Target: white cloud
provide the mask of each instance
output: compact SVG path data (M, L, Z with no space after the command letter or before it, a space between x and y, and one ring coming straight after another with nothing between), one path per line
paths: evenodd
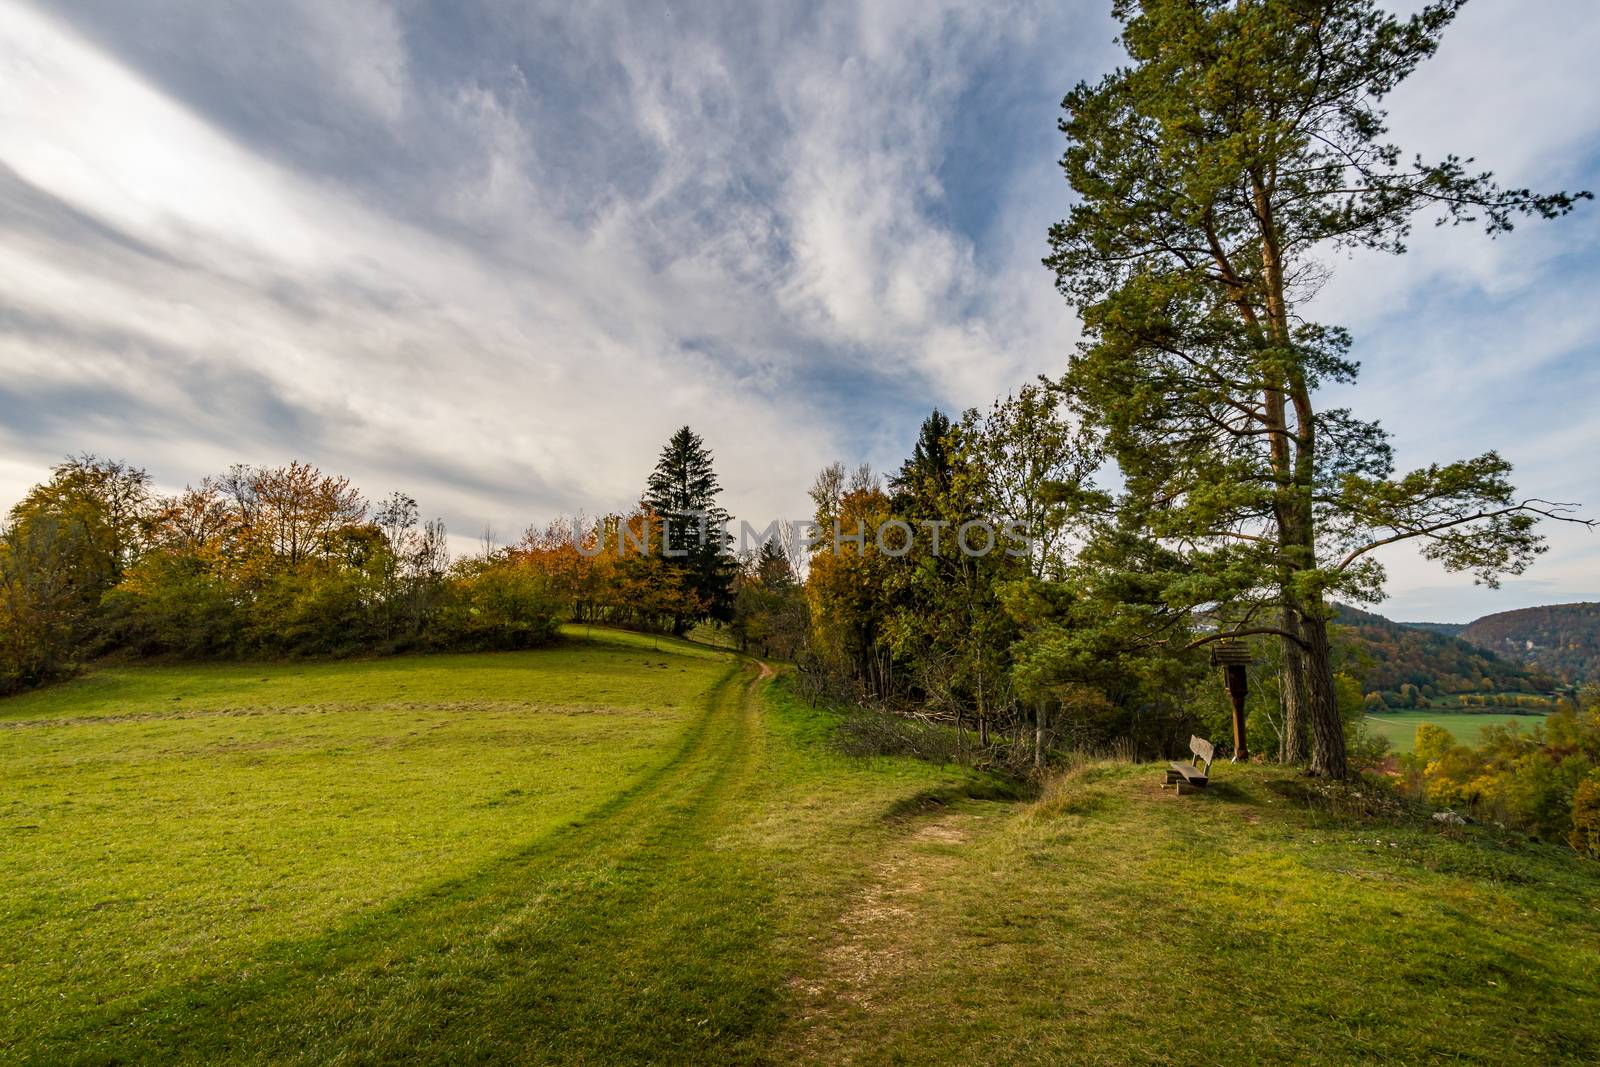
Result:
M127 397L127 421L78 422L51 441L13 439L10 446L46 459L66 447L90 447L147 460L171 481L203 475L190 441L134 422L141 406L201 439L218 458L278 462L291 451L352 472L373 491L422 476L428 503L467 523L478 516L504 530L560 508L616 506L634 494L659 442L678 420L690 418L723 446L727 480L772 509L783 497L760 489L759 464L779 464L794 481L793 441L816 437L783 402L747 394L731 369L689 359L700 376L690 383L666 325L693 309L663 298L604 233L589 238L548 219L525 221L521 231L538 238L520 263L504 263L369 208L344 190L305 179L242 148L44 16L8 10L0 59L13 89L0 110L0 156L22 179L143 246L62 241L46 229L19 227L0 248L0 275L11 311L60 331L45 344L37 333L9 331L0 340L10 388L41 395L76 385ZM288 428L214 409L208 384L247 373L269 389L315 438L296 442ZM477 206L488 219L528 203L497 201L496 173L518 174L516 133L502 122L483 143L492 167ZM472 119L495 127L494 108L478 102Z
M405 111L408 78L408 58L402 27L394 9L384 0L296 0L288 5L291 17L303 24L299 35L329 82L374 115L390 123L398 122Z
M0 404L7 404L0 500L14 499L62 453L88 448L141 461L172 485L234 463L310 458L377 493L406 487L468 538L486 521L505 535L556 512L626 504L670 430L689 421L715 449L733 511L760 519L801 512L810 475L832 458L897 460L926 407L977 405L1063 363L1078 330L1040 263L1046 227L1066 209L1052 111L1064 89L1113 60L1104 3L829 3L798 9L733 4L663 12L480 0L471 6L298 0L283 6L155 0L136 13L108 0L63 0L58 13L0 1ZM1595 440L1576 418L1581 398L1556 390L1550 418L1508 423L1495 402L1589 351L1596 322L1568 271L1596 274L1592 219L1488 243L1456 231L1420 235L1413 256L1344 266L1323 298L1329 317L1355 325L1370 369L1356 407L1393 418L1406 463L1479 440L1513 449L1529 484L1600 500L1600 488L1569 459ZM1396 97L1396 135L1429 150L1466 145L1521 183L1578 182L1571 160L1595 149L1596 86L1562 68L1596 47L1594 20L1563 19L1560 28L1473 4L1436 62ZM1567 540L1535 573L1598 587L1594 556ZM1438 575L1399 561L1395 587L1420 597Z

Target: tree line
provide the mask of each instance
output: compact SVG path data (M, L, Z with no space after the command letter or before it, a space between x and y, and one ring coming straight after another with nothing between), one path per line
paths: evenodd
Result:
M1334 619L1339 637L1339 657L1369 692L1380 692L1390 707L1421 706L1434 699L1453 699L1461 694L1507 693L1548 694L1557 688L1557 679L1541 671L1533 671L1458 638L1415 628L1340 604Z
M1333 649L1336 602L1373 603L1382 597L1381 549L1411 543L1427 558L1489 584L1522 572L1545 548L1538 521L1571 519L1567 506L1519 497L1508 462L1495 452L1400 473L1384 427L1320 400L1324 386L1356 380L1350 333L1309 313L1337 252L1400 253L1418 216L1507 234L1521 217L1558 218L1590 195L1506 188L1456 155L1428 161L1388 142L1383 100L1434 53L1461 0L1440 0L1403 19L1368 1L1125 0L1114 5L1128 62L1095 83L1082 82L1064 98L1062 169L1077 198L1068 216L1050 230L1047 266L1085 327L1064 374L1026 398L1049 413L1044 437L1023 439L1022 454L1070 438L1068 466L1024 490L1051 535L1074 551L1027 568L1007 560L889 559L865 551L812 562L810 596L817 657L879 699L902 693L972 715L983 742L991 721L1044 733L1053 719L1156 742L1182 734L1180 709L1203 706L1195 689L1208 645L1249 640L1270 676L1275 755L1325 778L1349 774L1350 728L1364 701ZM936 413L907 463L885 487L868 471L826 470L813 491L819 522L1003 510L990 452L1008 447L1008 427L966 418L953 428Z
M442 522L420 522L416 500L397 492L371 506L348 480L300 462L269 468L238 466L167 497L153 493L147 472L130 464L85 455L64 461L12 508L0 537L0 692L58 678L86 657L114 652L196 658L351 654L440 648L501 649L532 647L553 635L556 608L543 584L499 554L450 561Z
M1436 0L1404 19L1367 0L1117 0L1126 62L1098 81L1079 83L1063 100L1061 168L1076 197L1068 216L1050 229L1046 265L1084 329L1062 375L1026 385L988 411L929 415L907 461L888 475L831 464L810 489L817 528L955 530L976 520L1023 523L1034 536L1028 552L976 554L845 540L799 558L773 544L741 560L720 531L712 457L687 426L667 444L635 510L532 532L516 545L444 566L436 536L403 497L369 515L348 485L301 468L233 473L159 506L153 524L139 503L145 482L120 466L65 468L14 510L5 549L7 639L27 651L95 639L110 647L241 654L537 640L562 615L684 632L706 619L800 661L806 685L942 718L977 747L1042 762L1052 743L1130 742L1153 753L1169 747L1218 701L1205 656L1217 642L1250 642L1256 651L1257 722L1277 759L1343 779L1363 698L1332 645L1337 602L1371 604L1383 596L1382 550L1400 543L1489 585L1521 572L1544 550L1540 519L1570 520L1567 507L1518 496L1508 462L1495 452L1400 472L1385 428L1322 399L1324 386L1357 379L1351 334L1313 316L1312 300L1342 251L1399 254L1419 217L1504 235L1521 219L1562 217L1590 194L1508 189L1458 155L1427 161L1388 141L1384 99L1434 53L1463 0ZM73 518L73 486L102 479L95 516ZM36 677L47 664L7 650L9 677Z
M634 509L586 521L561 520L530 528L514 543L452 560L442 520L423 521L416 499L398 491L373 504L347 479L297 461L281 467L238 466L165 497L155 492L147 472L126 462L85 455L66 459L11 509L0 532L0 694L48 682L90 658L112 654L206 658L340 656L431 650L503 650L533 647L551 640L563 620L606 623L681 634L704 620L725 624L741 645L788 658L805 635L803 599L787 556L774 542L739 558L719 530L718 486L708 449L687 426L668 442Z
M1590 680L1600 680L1600 603L1571 604L1543 606L1498 613L1481 618L1464 627L1460 636L1471 643L1526 664L1532 669L1552 673L1568 683L1580 684Z

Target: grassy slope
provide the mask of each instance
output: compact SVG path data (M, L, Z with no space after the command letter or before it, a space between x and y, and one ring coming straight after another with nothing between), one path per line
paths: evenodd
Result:
M1543 715L1518 715L1506 713L1466 713L1429 710L1398 712L1367 716L1366 723L1390 740L1394 751L1403 753L1413 751L1416 726L1425 722L1435 724L1449 731L1462 744L1475 745L1480 741L1483 731L1488 726L1509 723L1519 725L1521 729L1528 730L1542 719Z
M826 724L809 715L762 716L755 669L691 645L596 631L597 640L525 655L427 658L299 667L156 668L114 671L0 706L0 756L8 770L0 806L7 833L0 863L0 1056L45 1062L162 1058L274 1061L494 1060L604 1062L727 1053L753 1059L777 1031L789 974L877 841L895 833L883 817L927 791L955 789L964 776L907 761L851 761L818 742Z
M733 667L724 659L590 644L536 653L272 667L221 666L114 670L0 704L1 828L0 986L0 1032L64 1026L96 1004L109 1018L154 987L196 981L248 965L254 954L391 904L446 879L468 874L497 855L559 827L666 760L710 683Z
M876 1063L1193 1063L1376 1062L1593 1063L1600 1054L1600 868L1551 847L1506 851L1485 838L1418 826L1374 825L1321 815L1291 797L1297 784L1259 768L1220 767L1212 795L1184 799L1162 791L1152 767L1094 767L1024 809L965 800L905 839L881 864L885 877L877 893L861 896L840 926L839 959L870 958L870 967L824 966L818 972L829 991L831 1026L796 1037L796 1044L818 1059Z
M1545 1063L1600 1055L1600 868L1551 849L1511 850L1460 831L1353 823L1309 809L1262 769L1220 767L1214 795L1181 799L1158 790L1153 768L1090 768L1035 803L996 800L966 774L903 761L847 759L827 747L828 721L718 654L645 638L613 636L522 657L431 658L297 668L127 671L1 705L0 995L11 1016L0 1023L0 1059L96 1062L123 1060L639 1062L649 1060L916 1062L1347 1062L1356 1056ZM174 702L251 714L171 716Z

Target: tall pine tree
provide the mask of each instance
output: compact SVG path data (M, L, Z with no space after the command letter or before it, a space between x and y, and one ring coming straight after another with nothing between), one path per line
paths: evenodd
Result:
M1542 548L1535 521L1556 511L1520 500L1509 480L1510 465L1494 453L1396 475L1386 433L1376 424L1319 403L1319 385L1355 379L1348 333L1306 320L1305 306L1340 249L1400 253L1415 216L1432 211L1442 223L1477 222L1493 235L1509 231L1519 216L1555 218L1586 196L1504 188L1457 156L1409 159L1386 138L1384 98L1432 54L1464 0L1436 0L1408 19L1395 18L1372 0L1116 0L1129 62L1095 84L1081 83L1065 99L1063 170L1081 199L1049 235L1059 290L1081 310L1087 339L1063 382L1081 418L1098 428L1126 483L1121 516L1183 554L1164 599L1248 633L1275 635L1282 643L1291 756L1308 733L1312 772L1342 778L1347 765L1328 642L1332 597L1370 602L1380 596L1384 574L1373 553L1384 545L1414 539L1428 557L1487 582L1521 571Z
M904 461L899 471L889 479L896 508L915 512L930 500L945 496L949 492L954 472L952 421L938 409L934 409L923 421L911 456Z
M687 425L672 434L647 482L644 502L662 521L662 548L670 566L680 572L702 606L700 618L676 617L673 628L681 632L703 617L726 621L732 617L732 582L736 568L730 552L731 538L727 533L728 514L715 502L721 488L713 468L713 457L702 438Z

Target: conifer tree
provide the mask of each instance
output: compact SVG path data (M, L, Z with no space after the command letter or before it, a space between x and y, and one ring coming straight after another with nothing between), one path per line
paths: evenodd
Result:
M1429 57L1465 0L1435 0L1409 19L1395 18L1372 0L1116 0L1130 62L1094 84L1081 83L1065 97L1063 171L1081 199L1049 235L1058 288L1081 311L1087 335L1063 382L1081 418L1098 428L1125 481L1119 517L1182 551L1163 598L1241 633L1275 635L1282 643L1290 755L1308 733L1312 772L1342 778L1347 765L1329 647L1331 597L1370 602L1380 596L1384 574L1372 553L1384 545L1417 539L1425 556L1490 583L1523 570L1543 547L1534 523L1562 510L1516 496L1507 462L1494 452L1397 476L1386 433L1376 424L1318 403L1318 386L1355 379L1351 337L1341 328L1308 321L1303 305L1329 270L1329 252L1352 249L1400 254L1415 216L1432 211L1442 223L1480 223L1491 236L1509 232L1517 218L1562 216L1588 195L1504 188L1457 155L1427 162L1386 141L1384 98Z
M661 550L671 567L682 573L684 582L702 604L705 616L725 622L732 614L731 586L735 570L729 548L732 541L726 530L729 515L715 502L721 488L713 467L713 457L702 438L688 426L683 426L668 440L648 481L643 501L662 522ZM682 632L698 619L676 616L673 629Z
M920 503L925 511L928 503L948 494L954 473L953 441L951 419L936 408L923 420L911 456L904 461L899 471L888 480L898 509L917 509Z

